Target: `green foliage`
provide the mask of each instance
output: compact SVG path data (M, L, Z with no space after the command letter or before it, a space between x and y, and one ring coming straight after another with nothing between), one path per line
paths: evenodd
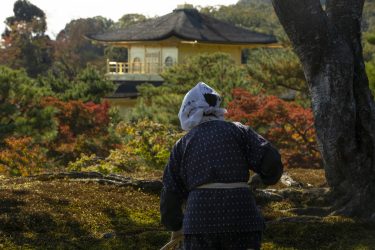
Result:
M51 96L55 96L62 100L68 101L69 100L81 100L85 102L89 102L100 103L102 98L113 92L115 85L112 81L107 80L103 74L98 71L92 66L89 66L79 72L77 76L70 80L63 72L50 72L45 76L39 77L37 82L39 86L49 89Z
M177 115L183 98L183 93L177 93L173 90L177 87L171 84L164 84L160 87L156 87L150 84L144 84L138 88L140 95L138 98L136 106L132 109L127 119L133 122L140 121L138 120L148 119L160 123L165 124L169 124L175 127L175 128L179 127L179 120Z
M18 71L12 70L6 67L0 66L0 112L1 116L0 125L0 144L5 137L14 136L31 136L37 142L52 140L57 134L56 128L57 124L53 119L55 112L51 107L44 107L40 105L40 99L48 93L48 88L40 87L35 84L35 81L29 78L24 71Z
M115 110L110 111L108 103L101 103L100 98L113 89L113 83L107 81L96 71L92 68L88 68L81 73L73 83L64 78L54 78L52 74L46 77L40 77L36 80L29 78L24 71L17 71L1 66L0 71L0 148L6 151L10 144L4 140L12 137L31 138L34 146L49 149L42 152L51 159L64 164L76 158L82 153L94 153L100 156L105 156L109 154L109 150L116 146L116 138L113 127L120 121ZM21 155L13 154L7 158L15 162L21 161ZM60 99L46 96L56 96ZM99 103L88 102L90 100Z
M201 81L205 82L221 94L225 102L229 102L231 97L230 92L233 88L240 87L249 88L249 83L247 77L246 71L234 62L230 55L223 53L218 53L208 54L204 53L190 58L184 63L172 67L168 70L162 73L162 76L166 82L175 85L173 92L180 94L184 94L196 84Z
M123 62L127 62L128 60L128 48L110 46L110 45L105 48L105 55L110 61Z
M118 124L116 131L117 135L121 138L122 142L116 149L112 150L106 158L100 158L95 155L81 155L81 158L74 162L70 163L68 168L71 170L82 171L98 171L104 173L133 172L140 169L147 172L147 168L162 170L165 166L169 158L169 155L173 145L182 135L182 133L178 132L170 126L157 123L148 120L144 120L137 123L127 123L123 122Z
M84 36L87 36L103 32L109 29L113 25L113 21L100 16L96 17L75 19L68 23L62 31L57 35L56 42L56 47L54 55L55 59L53 67L57 70L64 72L69 78L74 78L82 69L86 68L88 64L92 64L97 65L105 71L104 49L103 45L93 43Z
M65 27L57 36L57 40L67 39L75 44L77 49L83 48L89 44L82 38L82 35L90 35L95 34L99 32L102 32L108 29L114 24L112 20L101 16L97 16L89 18L83 18L71 20Z
M366 71L368 78L369 82L369 86L372 92L373 96L375 96L375 64L374 60L371 61L366 63Z
M363 35L363 55L365 62L372 62L370 61L374 60L375 48L375 31L371 32L364 32Z
M142 14L125 14L110 28L113 29L123 29L135 24L146 21L148 19Z
M363 10L362 21L362 31L365 32L375 32L375 16L374 12L375 6L375 2L373 1L365 1Z
M375 45L375 34L371 33L367 36L366 41L372 45Z
M48 159L46 157L46 149L35 143L31 137L23 137L19 138L13 137L9 137L4 140L5 144L0 153L0 174L12 176L27 176L39 173L42 169L46 169L49 163Z
M46 24L45 13L37 7L26 0L17 0L14 5L14 16L8 17L5 22L7 25L6 31L2 34L3 43L0 49L0 64L6 65L15 69L24 68L30 77L34 77L47 71L51 67L53 50L52 42L48 36L44 35L46 28Z
M179 122L177 114L184 96L191 88L201 81L205 82L221 94L223 98L223 106L232 99L231 92L232 88L241 87L255 92L259 91L259 85L255 84L250 84L249 79L245 69L235 64L228 54L218 53L213 54L203 54L192 57L183 64L175 65L165 72L162 73L162 77L165 79L166 83L159 87L155 87L151 85L143 85L139 88L140 96L137 104L128 118L132 121L136 121L142 119L150 119L162 123L167 123L179 128Z
M163 169L168 161L170 152L174 144L182 135L170 126L156 123L148 120L144 120L134 124L120 123L116 130L124 140L124 149L128 147L136 154L144 160L146 164L157 169Z
M68 89L73 88L73 81L68 79L68 78L63 72L59 72L51 71L51 70L46 73L48 74L38 76L36 83L38 86L46 88L49 92L48 95L57 97L60 99L68 99L65 94L65 91L70 90Z
M253 80L262 84L268 94L276 95L286 99L297 101L305 106L309 106L309 92L301 65L297 57L294 53L291 48L285 47L287 48L273 49L264 49L252 50L250 54L250 59L247 65L247 69Z
M131 173L142 168L146 167L144 161L130 146L126 145L121 145L116 149L111 151L109 155L105 158L101 158L94 154L91 155L81 154L80 158L75 161L68 164L68 171L83 171L85 172L90 171L94 171L99 172L104 174L117 173Z
M50 41L49 37L44 36L38 37L28 37L27 33L23 31L21 26L21 28L15 31L10 32L8 37L5 38L5 44L3 48L0 48L1 52L0 57L0 64L6 65L12 68L17 69L24 68L30 77L34 77L47 71L51 65L52 61L51 55L53 48L49 45Z
M120 172L112 165L106 164L106 162L98 157L94 154L90 155L81 154L81 155L78 160L77 160L73 162L69 162L67 169L70 171L79 171L81 172L94 171L106 174Z
M279 36L283 36L284 32L273 9L272 5L265 1L262 0L258 1L239 1L236 5L222 6L218 7L220 8L210 7L206 7L199 10L204 13L215 17L221 20L259 32L263 32L269 34L273 34Z
M47 24L46 23L46 17L44 12L39 8L27 0L17 0L14 4L13 13L14 11L14 16L8 17L5 22L8 26L13 26L14 24L21 23L27 23L32 24L33 30L33 32L38 34L41 35L46 31Z
M91 101L95 103L100 103L102 98L113 91L115 87L114 83L108 80L94 68L89 66L80 72L75 79L70 89L66 91L64 99L75 100L81 100L85 102Z

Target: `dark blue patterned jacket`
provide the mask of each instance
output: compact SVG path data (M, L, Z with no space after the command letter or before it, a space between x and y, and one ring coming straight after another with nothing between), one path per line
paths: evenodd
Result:
M184 234L263 231L264 227L264 220L256 205L254 198L249 188L221 189L195 189L201 185L211 183L249 182L249 169L259 174L264 182L271 184L276 183L282 174L282 166L279 153L265 139L248 127L241 124L218 120L214 120L200 124L192 129L174 145L170 158L163 175L163 188L160 207L162 223L171 231L179 230L183 226ZM186 202L186 208L183 214L181 207L183 202Z

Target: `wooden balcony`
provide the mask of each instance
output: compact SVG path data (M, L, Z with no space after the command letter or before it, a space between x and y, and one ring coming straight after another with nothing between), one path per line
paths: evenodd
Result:
M173 65L169 65L158 63L139 63L119 62L111 61L107 60L107 73L110 74L159 74L165 69L171 66Z
M117 81L123 81L154 82L159 82L164 80L161 78L160 73L169 66L158 63L137 63L121 62L111 61L107 60L107 76L110 80Z

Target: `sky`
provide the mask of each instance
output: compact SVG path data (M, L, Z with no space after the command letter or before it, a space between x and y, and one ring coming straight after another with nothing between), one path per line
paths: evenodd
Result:
M209 6L226 5L235 4L238 0L161 0L84 0L64 0L60 1L54 0L28 0L33 4L43 10L47 17L47 32L53 39L65 26L65 25L73 19L84 18L98 16L102 16L116 21L125 14L129 14L133 13L142 14L148 17L162 16L171 12L176 8L178 4L182 4L187 3L202 7ZM13 7L15 0L0 0L0 34L4 31L5 27L4 20L8 17L13 15Z

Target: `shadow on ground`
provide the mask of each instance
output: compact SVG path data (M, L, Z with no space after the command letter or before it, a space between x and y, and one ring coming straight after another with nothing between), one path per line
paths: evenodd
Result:
M12 189L12 185L10 181L7 188L0 188L0 249L159 249L168 239L169 235L159 223L158 210L158 197L143 193L131 188L113 188L109 186L103 186L90 183L78 183L61 180L62 181L17 183L16 190Z

